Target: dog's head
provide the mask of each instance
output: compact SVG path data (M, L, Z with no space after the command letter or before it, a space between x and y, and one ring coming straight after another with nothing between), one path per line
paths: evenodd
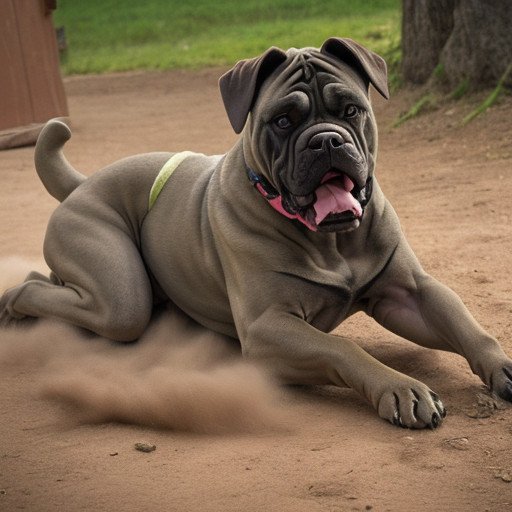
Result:
M237 133L243 132L244 156L250 173L269 197L279 197L279 207L285 215L299 219L311 229L321 231L346 231L358 227L365 207L371 197L371 188L377 145L377 131L368 93L370 82L384 97L388 97L386 65L383 59L350 39L330 38L320 48L291 49L286 52L274 47L259 57L239 62L220 79L220 89L230 122Z

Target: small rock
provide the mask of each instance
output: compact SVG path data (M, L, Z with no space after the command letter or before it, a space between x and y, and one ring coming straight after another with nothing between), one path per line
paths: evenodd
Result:
M325 443L323 444L319 444L310 448L310 451L321 451L329 448L332 446L329 444L325 444Z
M459 438L445 439L444 442L445 443L450 447L457 450L465 451L469 449L469 442L468 438L464 437Z
M478 419L491 417L499 407L498 402L491 396L480 393L476 394L477 402L470 407L466 413L466 415L472 418Z
M511 483L512 481L512 471L504 470L500 469L494 474L495 478L499 478L503 481L507 483Z
M113 452L109 453L109 456L113 457L118 455L118 452Z
M152 452L156 450L156 445L144 442L136 442L134 446L136 450L143 452L148 453Z
M476 407L471 407L471 408L467 410L466 415L471 418L475 419L479 419L488 418L492 415L492 412L488 411L483 411Z

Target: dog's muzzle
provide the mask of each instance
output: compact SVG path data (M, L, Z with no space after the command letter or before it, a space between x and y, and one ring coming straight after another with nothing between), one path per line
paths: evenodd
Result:
M266 178L257 174L246 165L248 177L258 191L276 211L288 218L297 220L313 231L343 231L355 226L356 221L361 221L366 206L371 199L372 189L372 177L368 178L364 187L358 187L346 174L331 170L323 176L320 184L313 193L306 196L296 196L285 190L282 195L272 186Z

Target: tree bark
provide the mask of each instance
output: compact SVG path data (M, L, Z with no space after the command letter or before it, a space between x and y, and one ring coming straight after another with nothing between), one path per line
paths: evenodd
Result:
M436 76L450 87L455 87L466 80L472 89L479 89L495 85L512 61L512 0L403 0L402 43L402 72L404 81L415 84L423 84L432 79L435 70Z
M402 70L405 81L415 84L422 84L427 81L440 61L440 55L453 29L453 11L457 0L403 0L402 39Z

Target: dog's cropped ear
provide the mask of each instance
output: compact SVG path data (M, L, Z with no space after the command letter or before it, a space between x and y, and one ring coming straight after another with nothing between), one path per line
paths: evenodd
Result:
M384 98L389 99L389 93L387 79L387 68L385 60L375 53L367 49L351 39L347 38L330 38L322 44L321 52L335 57L344 62L360 73L367 81L372 84L375 88Z
M225 108L230 122L234 130L238 134L242 131L250 111L253 105L259 90L265 79L282 63L286 60L286 53L282 50L273 46L260 56L252 59L239 61L233 68L220 77L219 82L220 89Z

